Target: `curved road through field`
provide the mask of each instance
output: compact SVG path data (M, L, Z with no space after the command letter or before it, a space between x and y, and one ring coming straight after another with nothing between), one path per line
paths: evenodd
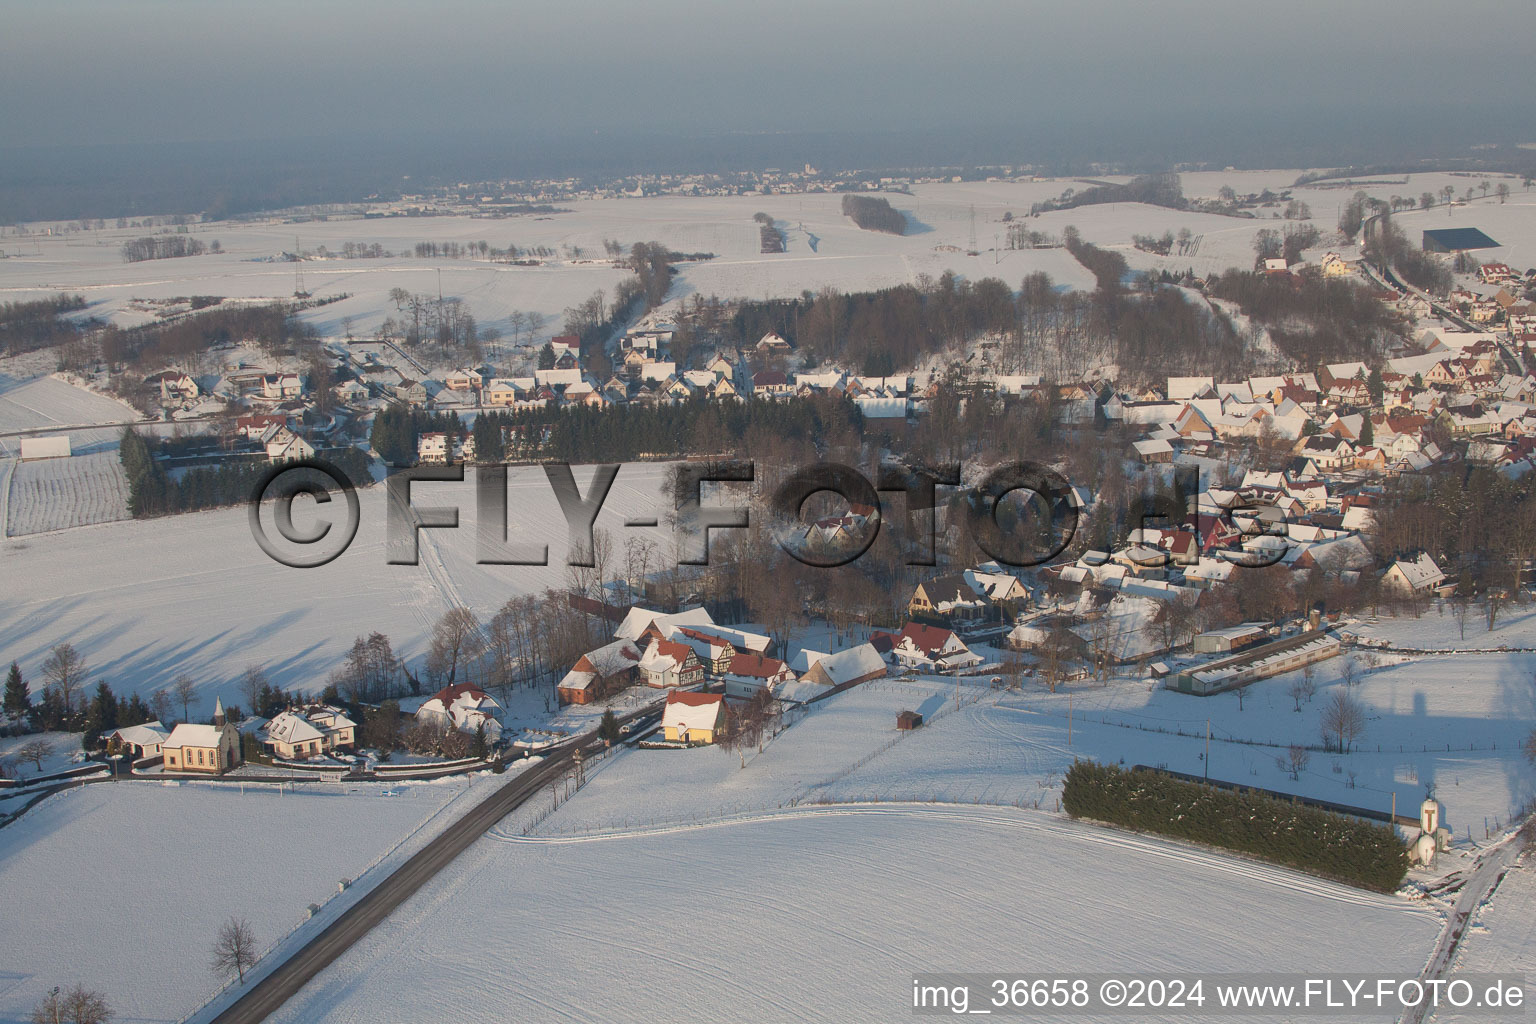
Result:
M213 1024L255 1024L265 1019L378 924L505 816L573 766L575 750L595 751L603 745L593 735L569 740L547 753L544 762L511 778L425 846L289 958L213 1019ZM659 703L619 717L621 725L657 712Z

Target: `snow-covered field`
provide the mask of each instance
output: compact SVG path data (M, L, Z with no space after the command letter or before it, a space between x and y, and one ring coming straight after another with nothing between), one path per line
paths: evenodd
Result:
M189 784L173 787L146 782L93 785L55 795L0 832L0 892L4 892L8 911L0 917L0 1020L23 1020L50 988L81 982L104 993L121 1021L177 1021L219 988L222 981L209 970L211 945L220 925L233 915L248 919L263 950L304 920L309 903L323 904L338 891L338 880L351 880L409 836L415 842L439 830L467 801L472 781L457 779L395 786L311 784L280 790L273 785Z
M22 380L0 375L0 433L42 428L62 428L75 426L136 421L142 417L131 406L117 400L75 386L54 376ZM13 449L16 445L15 438L5 442Z
M232 699L234 682L249 664L261 664L275 683L318 693L356 636L378 630L392 637L396 651L415 662L425 653L428 630L448 608L461 604L487 619L510 597L566 584L567 527L544 474L536 467L510 471L511 541L548 543L549 567L477 565L473 475L462 484L424 484L412 488L415 506L457 504L461 510L459 530L422 530L419 566L387 565L384 487L359 490L361 521L356 539L343 555L320 569L293 569L272 561L256 546L243 507L0 540L0 577L25 584L0 590L0 666L16 659L35 689L41 684L41 665L52 645L68 640L85 656L92 679L107 679L118 693L149 693L186 671L200 686L193 716L206 717L217 694ZM628 516L659 516L666 511L661 492L667 465L629 464L620 471L597 522L621 545L631 535L652 537L659 557L671 557L670 530L624 528ZM316 514L298 503L294 515L301 528ZM585 494L592 471L578 466L575 480Z
M65 459L40 460L18 463L10 479L10 491L6 504L5 535L13 537L121 520L129 518L127 480L117 452L113 450L78 455Z
M911 1013L911 974L924 971L998 969L1022 971L1199 969L1209 971L1330 969L1417 970L1438 929L1438 919L1418 906L1179 846L1076 824L1030 810L910 806L799 809L715 825L576 840L512 838L479 842L451 871L429 885L273 1017L279 1022L453 1019L467 1024L534 1017L575 1021L858 1021L895 1019Z
M583 835L620 824L646 827L821 801L942 801L1057 809L1062 776L1076 756L1204 774L1205 731L1210 722L1210 778L1308 796L1387 813L1395 792L1400 813L1412 814L1432 786L1459 841L1481 843L1491 829L1536 795L1536 786L1519 747L1536 723L1529 677L1536 655L1492 654L1402 659L1362 673L1352 693L1367 708L1367 727L1358 747L1346 755L1315 750L1296 780L1276 762L1291 742L1318 747L1323 703L1340 686L1337 660L1319 666L1317 695L1297 713L1284 676L1250 685L1240 706L1234 693L1201 699L1129 679L1077 684L1052 694L1031 683L1020 692L992 691L982 678L961 681L921 678L878 680L814 705L761 754L750 752L744 770L737 757L712 749L628 752L590 781L580 797L544 827ZM923 712L926 724L911 734L895 730L895 715L904 708Z
M999 276L1015 286L1028 272L1044 271L1064 287L1092 288L1093 278L1062 249L1007 251L1005 216L1024 217L1032 204L1086 185L1079 179L925 184L888 198L909 217L909 234L894 236L859 230L843 214L836 194L586 200L561 204L570 212L495 220L467 217L344 219L291 224L280 220L202 224L191 229L203 241L219 240L224 252L183 259L123 264L119 247L144 229L111 229L85 234L28 237L0 267L0 298L26 300L64 290L83 294L91 304L86 313L128 326L153 319L131 300L209 294L248 299L286 298L293 293L295 264L273 260L286 251L340 250L345 242L377 243L397 256L375 260L313 259L301 263L305 288L318 297L348 296L304 314L325 335L366 334L394 311L390 289L437 294L440 270L443 293L462 298L478 321L509 336L512 311L536 311L546 319L538 340L559 332L564 312L600 288L610 293L623 274L603 253L603 241L660 241L681 252L713 252L716 259L680 266L671 300L697 295L783 297L828 286L849 290L884 287L951 270L964 277ZM1073 224L1090 241L1124 251L1134 269L1192 269L1199 275L1253 264L1252 236L1261 228L1282 226L1268 207L1255 219L1188 213L1137 204L1112 204L1048 213L1026 223L1052 235ZM1332 247L1353 255L1334 235L1339 208L1359 187L1374 197L1417 196L1450 184L1459 196L1483 178L1432 172L1354 183L1327 181L1290 189L1300 170L1192 173L1181 176L1187 197L1214 197L1223 184L1243 193L1289 189L1309 206L1324 239L1312 259ZM1505 205L1491 195L1460 208L1402 212L1397 219L1412 239L1426 227L1479 226L1504 245L1485 254L1521 268L1536 263L1536 201L1518 179L1490 178L1514 189ZM538 268L407 255L418 241L473 243L482 239L495 246L547 246L561 253ZM1130 236L1183 229L1203 237L1197 255L1159 257L1134 250ZM788 241L783 254L761 254L755 213L773 216Z

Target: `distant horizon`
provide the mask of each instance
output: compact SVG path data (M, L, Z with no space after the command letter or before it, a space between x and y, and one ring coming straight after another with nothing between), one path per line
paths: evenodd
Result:
M1269 130L1168 124L1140 118L1136 123L1101 122L1091 133L1077 125L1038 123L1027 130L951 126L930 130L856 132L711 130L666 134L641 129L492 136L471 133L385 137L316 135L230 141L92 142L13 147L0 178L0 223L204 212L240 213L337 202L357 202L374 192L415 191L447 183L560 178L608 181L649 174L754 172L773 167L794 171L808 162L822 171L954 170L1030 166L1050 175L1082 175L1107 165L1129 174L1198 166L1208 169L1328 169L1355 166L1469 166L1496 170L1516 163L1536 169L1536 151L1514 148L1526 140L1468 120L1446 135L1405 138L1400 126L1383 119L1328 133L1308 124L1269 122Z

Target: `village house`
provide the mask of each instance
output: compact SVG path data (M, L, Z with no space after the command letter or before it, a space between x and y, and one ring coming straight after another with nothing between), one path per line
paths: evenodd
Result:
M308 707L286 710L275 716L259 730L258 737L263 746L276 757L292 760L300 760L326 755L343 748L351 748L355 741L355 724L339 709L326 705L313 705Z
M475 370L461 367L448 374L444 378L444 386L448 389L454 391L466 391L477 390L481 388L483 381L482 375Z
M263 398L274 400L287 400L301 397L303 392L302 382L297 374L291 373L278 373L263 376L261 394Z
M733 656L723 677L725 693L730 697L746 698L765 688L771 691L785 684L794 682L797 677L787 664L777 659L749 653L738 653Z
M157 720L139 725L117 728L102 738L109 753L123 753L134 759L161 756L163 746L169 735L162 723Z
M180 371L167 370L153 375L145 380L147 384L158 385L160 392L160 399L162 403L195 401L200 395L200 390L195 380L189 375Z
M370 392L366 385L356 380L350 380L334 386L331 391L339 401L348 404L362 402L369 398Z
M316 449L308 441L284 425L274 425L261 435L261 442L264 446L267 458L273 463L308 459L315 457Z
M981 664L982 658L974 653L950 630L919 623L906 623L892 649L892 654L899 663L908 668L929 672L951 672Z
M723 694L711 694L677 690L668 693L662 719L663 734L667 741L691 744L713 744L725 723L725 698Z
M646 647L638 664L640 676L648 685L656 688L689 687L703 683L704 669L691 646L683 643L658 638L651 640Z
M818 659L803 676L804 681L829 686L846 688L872 679L884 677L887 673L885 661L874 647L867 643Z
M416 710L416 721L420 724L443 729L452 729L472 735L483 733L486 742L495 744L502 734L501 707L488 693L471 683L459 683L443 688Z
M286 415L273 413L249 415L237 417L235 431L237 435L248 440L260 440L267 431L274 427L286 427L289 419Z
M418 439L418 462L425 464L442 464L472 460L474 456L474 436L462 432L451 437L445 432L428 432L420 435Z
M1413 560L1401 559L1395 560L1382 576L1381 583L1383 590L1405 596L1424 596L1443 584L1446 578L1445 574L1426 553L1422 553Z
M918 583L908 604L908 615L915 618L941 619L951 622L970 622L983 618L987 610L987 603L961 574L953 574Z

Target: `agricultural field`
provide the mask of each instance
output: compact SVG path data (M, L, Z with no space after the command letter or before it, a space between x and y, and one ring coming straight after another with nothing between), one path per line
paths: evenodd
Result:
M127 480L116 450L110 450L57 459L39 460L18 463L11 475L6 507L5 535L15 537L129 519Z

